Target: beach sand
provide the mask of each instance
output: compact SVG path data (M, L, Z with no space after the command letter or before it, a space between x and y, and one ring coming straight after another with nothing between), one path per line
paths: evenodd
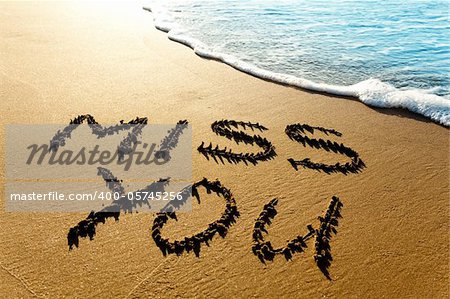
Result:
M68 252L67 230L88 215L77 213L7 213L2 199L0 218L0 298L49 297L151 297L160 298L223 297L280 297L449 298L449 129L404 111L375 109L353 100L312 93L264 81L237 71L226 65L198 57L189 48L168 40L167 35L154 29L151 13L144 11L141 3L118 4L79 2L0 2L0 64L1 164L5 162L5 124L65 124L79 114L91 114L101 123L109 124L145 115L153 123L173 124L185 118L193 125L193 180L217 178L234 193L241 216L225 238L215 237L209 247L203 246L199 259L193 254L163 256L152 240L150 229L154 218L152 213L127 214L98 226L95 240L81 239L80 247ZM339 196L344 205L336 235L331 238L332 263L330 267L331 281L325 278L314 263L314 242L310 240L304 253L296 253L289 262L281 256L264 265L251 252L253 224L265 204L275 197L279 198L278 213L265 238L277 246L285 246L285 241L306 232L306 224L317 226L333 195ZM274 160L254 166L219 164L207 160L195 149L203 141L230 147L238 151L247 151L249 146L235 144L215 135L210 128L211 122L228 119L258 122L270 129L262 134L274 144L278 155ZM287 160L307 158L324 162L347 161L342 156L304 147L289 139L284 132L286 125L300 123L336 129L344 134L341 138L328 138L341 142L357 151L367 166L360 174L326 174L307 169L294 170ZM195 205L192 213L179 215L179 222L172 221L165 226L162 234L173 239L201 231L212 221L219 217L225 205L214 196L202 194L202 205ZM5 198L5 172L3 168L1 198Z

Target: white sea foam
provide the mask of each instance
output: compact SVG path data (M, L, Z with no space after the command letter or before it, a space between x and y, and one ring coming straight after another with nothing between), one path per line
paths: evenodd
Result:
M210 47L197 39L191 37L187 31L179 26L165 9L157 6L143 8L153 13L155 27L160 30L168 33L169 39L183 44L193 49L196 54L205 58L218 60L231 66L236 69L259 78L293 86L299 88L341 96L347 96L356 98L367 105L382 108L402 108L424 116L436 122L445 126L450 127L450 100L446 98L431 93L433 90L424 90L416 89L402 90L378 79L369 79L353 85L344 86L313 82L313 81L287 74L272 72L243 61L231 55L212 51Z

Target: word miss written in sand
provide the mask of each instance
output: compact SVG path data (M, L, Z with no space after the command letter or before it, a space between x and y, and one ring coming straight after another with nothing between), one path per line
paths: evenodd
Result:
M199 258L202 245L210 246L210 242L218 235L225 238L230 227L235 224L240 216L237 203L230 189L222 185L219 180L212 181L205 178L180 191L183 196L183 200L170 202L158 212L151 228L151 234L154 241L164 256L171 254L181 255L185 252L192 252ZM342 202L337 196L333 196L324 215L318 217L319 223L315 229L311 224L306 226L306 234L296 236L283 247L273 248L271 242L265 240L264 235L268 233L268 228L277 214L276 206L280 200L275 198L265 204L254 225L253 231L249 235L253 241L251 252L258 257L261 262L271 261L278 255L284 256L286 260L290 260L294 254L303 252L309 240L315 239L315 250L314 259L318 267L327 278L331 279L328 269L332 260L330 242L332 235L337 233L338 219L342 217L340 211L343 206ZM256 153L237 153L232 150L203 142L196 150L207 159L223 164L227 163L236 164L254 165L275 159L277 155L274 145L266 138L254 133L268 130L263 124L229 120L214 121L211 127L212 131L218 135L234 141L238 144L243 144L260 147L260 151ZM304 124L292 124L286 126L285 133L290 139L304 146L335 153L346 157L350 160L345 163L326 164L312 161L308 158L297 160L289 157L288 162L297 172L300 167L330 174L341 173L345 175L359 173L366 166L357 152L341 143L320 138L307 137L318 132L335 137L342 137L341 133L335 130ZM179 240L171 241L162 234L163 227L170 219L177 220L176 210L185 203L188 197L192 195L200 203L200 188L205 189L208 194L213 193L225 200L225 209L220 218L209 224L205 230L194 235L185 237ZM67 237L69 248L79 247L79 238L89 237L92 241L96 233L96 226L100 223L105 223L107 218L113 218L118 222L121 209L112 211L106 207L98 212L92 211L86 218L70 229ZM106 182L108 187L111 191L124 193L122 182L107 169L99 168L99 173ZM168 151L176 146L177 140L188 123L185 119L178 122L174 129L168 132L167 140L171 139L171 146ZM146 187L147 191L163 191L164 187L171 182L167 179L160 179L159 184L154 183ZM97 125L95 119L89 115L82 115L72 120L70 124L80 124L84 122ZM136 118L132 123L147 124L147 118ZM124 142L126 151L136 140L129 142ZM54 142L59 146L64 142ZM98 127L99 132L106 130ZM52 140L64 140L56 137ZM132 211L129 205L126 211Z

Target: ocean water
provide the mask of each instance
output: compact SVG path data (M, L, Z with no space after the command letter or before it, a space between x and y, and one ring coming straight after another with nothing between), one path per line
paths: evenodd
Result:
M446 126L450 126L450 40L449 1L433 0L381 0L377 1L333 0L298 1L278 0L155 0L147 7L153 12L156 28L168 32L170 38L191 47L200 56L220 60L240 70L262 78L316 91L355 97L367 105L387 108L391 107L404 108L429 118Z

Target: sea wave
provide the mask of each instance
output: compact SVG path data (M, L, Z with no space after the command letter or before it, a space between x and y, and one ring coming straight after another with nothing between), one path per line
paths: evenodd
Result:
M291 75L269 71L258 67L250 63L241 60L232 55L216 52L212 50L209 46L197 39L191 37L187 31L175 22L167 10L162 7L155 6L151 7L144 7L145 10L152 12L156 28L168 34L169 39L183 44L193 49L196 54L204 58L217 60L229 65L238 70L259 78L300 88L329 94L356 98L366 105L382 108L402 108L426 117L437 123L450 127L450 99L430 93L433 90L409 89L404 90L396 88L390 84L375 78L365 80L356 84L345 86L322 83L318 83L313 81Z

